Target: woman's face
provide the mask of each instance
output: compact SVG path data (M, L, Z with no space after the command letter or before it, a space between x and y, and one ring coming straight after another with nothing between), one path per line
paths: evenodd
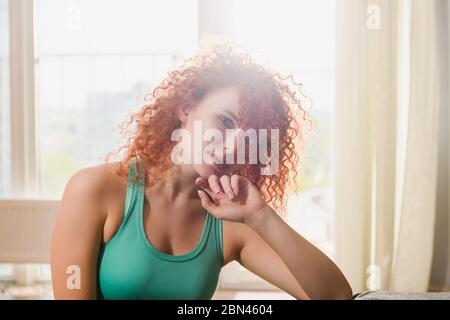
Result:
M234 160L234 155L236 151L236 138L228 139L232 141L227 146L226 139L226 129L238 129L239 101L239 91L234 87L225 87L211 92L204 97L198 105L192 108L187 113L181 113L182 128L187 130L191 138L191 162L187 165L192 167L200 176L207 177L214 174L219 176L226 173L232 166L226 163L226 158L227 154L232 154ZM216 129L215 134L220 134L222 138L222 142L207 135L215 130L209 129ZM216 147L222 150L223 156L221 165L220 163L220 153L215 153ZM208 156L210 163L216 163L208 165L207 160ZM198 157L196 158L201 161L195 161L194 157ZM203 151L203 158L200 156Z

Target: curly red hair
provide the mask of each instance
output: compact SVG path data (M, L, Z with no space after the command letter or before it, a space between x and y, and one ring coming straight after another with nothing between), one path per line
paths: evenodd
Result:
M177 115L176 108L183 107L186 111L196 106L206 94L216 89L231 86L238 88L242 122L238 126L243 129L254 128L275 129L279 129L279 169L275 175L260 175L260 164L244 164L236 167L232 172L247 177L258 189L263 199L282 215L286 212L287 189L297 192L296 176L299 157L299 148L303 148L303 125L301 119L314 123L308 112L304 108L290 84L300 87L291 76L284 77L278 73L252 61L250 54L228 41L215 41L207 42L197 54L187 60L177 69L168 73L168 75L153 92L146 95L146 103L139 111L131 113L120 126L121 132L126 138L126 143L113 153L118 153L124 149L125 153L121 158L118 175L127 175L130 159L137 157L144 167L146 186L150 186L163 177L165 171L172 166L170 154L177 141L171 141L171 133L182 125ZM128 130L131 124L135 125L135 130Z

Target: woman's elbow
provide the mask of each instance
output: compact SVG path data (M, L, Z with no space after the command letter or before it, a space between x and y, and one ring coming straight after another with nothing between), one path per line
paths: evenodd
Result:
M348 283L347 283L337 290L336 290L331 298L333 300L352 300L353 296L353 293L351 287Z

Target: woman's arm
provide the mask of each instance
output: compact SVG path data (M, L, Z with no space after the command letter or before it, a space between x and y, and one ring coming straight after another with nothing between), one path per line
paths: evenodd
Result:
M248 270L294 297L301 300L308 300L312 299L307 294L280 257L268 243L255 231L246 224L240 223L235 225L234 232L236 236L236 256L235 260Z
M285 222L270 206L265 203L256 187L245 177L234 175L230 177L226 175L220 177L213 175L207 178L201 177L195 181L200 188L199 194L203 207L212 213L216 218L239 222L243 224L239 233L241 246L239 262L251 271L300 299L352 299L351 287L337 266L324 254L317 248L302 237Z
M352 299L352 290L344 276L337 266L323 253L294 230L269 206L265 206L262 210L253 216L246 225L247 230L241 233L243 240L240 253L240 263L251 271L261 274L263 278L269 277L274 279L288 288L294 288L295 292L306 293L310 299ZM295 284L287 282L292 276L296 280ZM286 266L280 264L280 258ZM297 298L304 298L301 293ZM288 269L291 275L286 274ZM279 258L274 257L275 252ZM263 263L268 260L271 263Z
M97 262L103 227L106 219L106 214L101 199L102 179L100 171L96 166L80 170L72 176L67 184L58 209L53 231L51 247L51 258L52 282L55 299L97 299Z

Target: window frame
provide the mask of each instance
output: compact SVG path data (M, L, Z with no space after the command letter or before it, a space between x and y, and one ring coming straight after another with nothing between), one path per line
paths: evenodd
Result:
M36 122L35 111L34 46L33 0L15 0L9 2L9 16L10 70L10 146L11 182L10 188L12 197L36 197L37 193L37 184L36 141L35 126Z
M36 180L37 167L36 162L35 107L34 62L34 47L33 0L7 0L8 12L9 72L9 103L7 115L10 124L9 129L9 135L10 139L8 144L9 150L4 157L10 165L10 178L6 187L6 197L11 198L33 198L37 197ZM13 264L12 280L29 279L37 274L34 268L27 267L27 264Z

